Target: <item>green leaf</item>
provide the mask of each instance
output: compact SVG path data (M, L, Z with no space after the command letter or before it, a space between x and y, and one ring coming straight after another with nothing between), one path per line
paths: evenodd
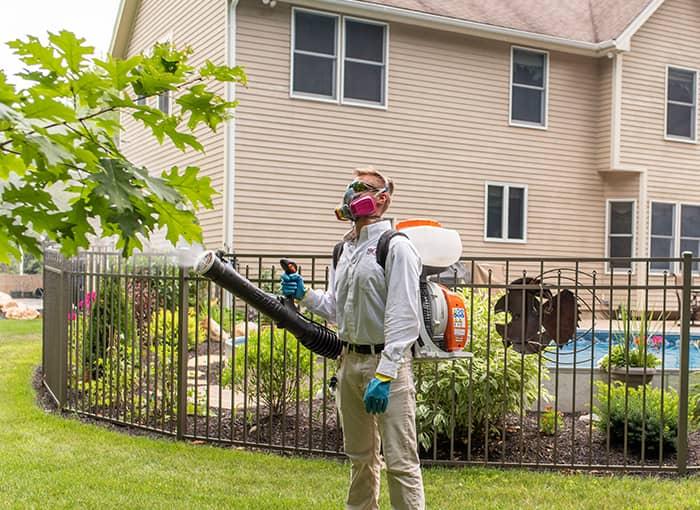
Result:
M18 155L0 152L0 179L7 179L12 172L16 173L17 175L22 176L26 170L26 166L23 160Z
M0 221L0 246L0 263L7 264L11 263L12 259L18 259L21 257L21 253L15 241L10 235L9 229L4 226L2 221ZM0 218L0 220L5 220L5 218Z
M211 179L208 177L199 177L199 168L192 166L186 167L183 173L179 173L178 167L173 166L169 172L163 172L162 176L166 183L173 187L177 192L191 202L194 207L202 206L200 207L212 208L212 197L215 192L211 185Z
M94 174L93 178L100 184L94 188L94 193L101 195L111 203L117 211L132 210L132 205L130 199L131 195L135 195L139 192L131 185L129 178L129 173L124 171L129 164L122 161L111 159L100 159L100 165L105 172Z
M30 66L39 66L58 76L65 76L67 72L61 57L57 56L54 48L49 46L44 46L36 36L28 36L26 42L19 39L6 43L9 47L15 50L15 54L19 56L21 61Z
M62 30L57 34L49 32L49 41L59 50L59 54L63 56L70 70L77 73L86 65L85 56L94 54L94 47L85 45L86 40L83 38L78 38L73 32Z
M210 77L223 82L235 82L240 83L243 85L247 85L247 77L243 68L239 66L233 67L216 65L211 60L207 60L204 65L200 69L200 76L205 77Z
M15 102L18 98L17 94L16 94L14 85L8 82L6 75L4 71L0 70L0 103L11 104Z
M112 87L118 90L123 90L137 78L131 73L134 68L140 65L143 59L142 55L137 55L132 57L127 60L116 59L110 55L106 61L98 59L94 60L95 65L105 70L111 81Z
M27 103L23 110L25 117L39 119L47 119L55 121L59 121L72 122L76 120L76 115L74 110L61 102L52 99L40 98L34 98L33 102Z
M168 202L161 202L157 208L157 217L159 225L166 228L166 239L176 246L181 237L188 243L202 243L202 233L195 215L192 211L180 209L175 205Z
M218 125L229 117L229 110L236 106L237 102L227 102L212 92L207 90L205 85L199 84L191 87L188 92L181 95L176 102L181 106L183 114L189 113L190 117L187 125L189 129L194 130L201 123L207 125L211 130L215 131Z

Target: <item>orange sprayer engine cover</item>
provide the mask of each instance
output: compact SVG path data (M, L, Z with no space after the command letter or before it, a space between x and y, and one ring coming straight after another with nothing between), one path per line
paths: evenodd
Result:
M444 287L440 286L443 292L447 305L448 315L446 329L444 333L445 350L449 352L462 350L465 347L468 335L468 323L465 300L461 295L451 291Z

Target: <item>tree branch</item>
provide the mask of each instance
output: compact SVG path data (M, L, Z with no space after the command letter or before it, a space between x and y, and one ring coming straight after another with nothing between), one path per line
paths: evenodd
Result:
M77 122L83 122L110 112L117 110L118 107L113 106L104 108L83 117L79 117L76 121L71 122L65 121L51 123L36 129L29 131L24 136L28 136L36 133L39 129L44 130L50 129L61 126L67 127L71 124ZM205 80L201 75L186 82L184 82L176 86L174 90L177 91L183 88ZM156 93L146 96L140 96L136 99L143 99L157 96L161 93ZM12 142L12 140L7 140L0 143L0 148L3 148Z

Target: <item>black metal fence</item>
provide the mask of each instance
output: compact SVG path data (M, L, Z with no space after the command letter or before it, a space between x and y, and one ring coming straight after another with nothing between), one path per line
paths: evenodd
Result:
M470 360L414 362L420 454L426 464L522 466L529 467L683 472L700 469L700 386L693 383L700 366L700 337L692 329L696 288L691 272L695 261L688 254L680 259L464 259L460 267L442 274L443 283L463 292L468 306ZM342 455L342 433L330 384L336 364L303 348L296 339L228 292L178 266L176 258L169 255L138 255L126 260L113 253L86 253L68 261L51 251L45 257L44 379L61 408L89 416L184 438L304 453ZM279 279L279 256L238 254L233 261L239 272L265 291L276 293ZM327 288L329 257L294 256L309 286Z

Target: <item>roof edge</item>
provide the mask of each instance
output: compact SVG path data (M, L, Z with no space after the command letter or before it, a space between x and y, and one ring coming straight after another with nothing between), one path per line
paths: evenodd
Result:
M112 36L109 48L109 54L118 58L125 58L132 29L139 3L139 0L121 0L119 8L113 29Z
M629 51L631 47L631 39L637 32L659 8L664 2L664 0L653 0L632 20L619 36L617 39L621 48Z
M353 14L367 14L379 16L383 19L455 32L486 38L521 44L536 44L541 48L558 50L566 52L591 56L599 56L622 49L615 39L595 43L542 34L466 20L357 0L280 0L286 3L302 6L323 9L336 9Z

